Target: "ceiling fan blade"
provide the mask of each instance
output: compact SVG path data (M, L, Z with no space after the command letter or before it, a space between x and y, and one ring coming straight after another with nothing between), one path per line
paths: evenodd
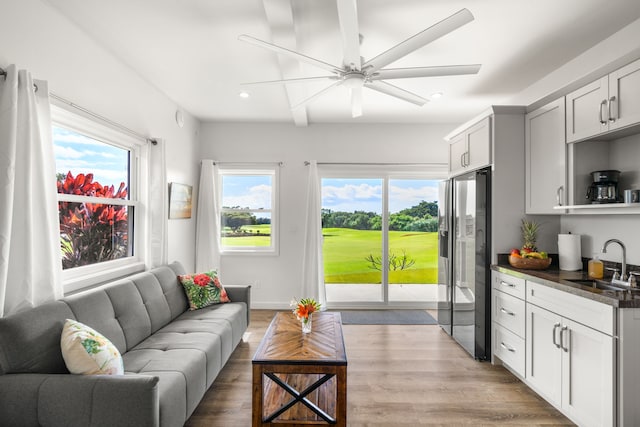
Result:
M268 81L249 82L245 83L241 83L242 86L259 85L273 85L278 84L301 83L306 83L318 81L334 80L338 80L340 78L334 74L330 76L326 76L308 77L300 78L284 79Z
M351 103L352 117L354 118L362 116L363 112L362 111L362 87L356 87L351 89Z
M344 61L344 66L353 70L361 71L360 44L360 39L357 12L356 0L337 0L338 14L342 38Z
M419 106L423 106L428 100L398 87L390 84L383 81L373 81L365 83L365 87L372 89L377 91L400 99L414 104Z
M418 49L439 38L472 21L474 18L470 11L466 9L462 9L453 15L439 22L393 47L363 64L363 69L367 69L368 73L372 73Z
M317 92L311 96L300 102L291 107L291 110L293 110L309 103L316 99L322 95L336 86L342 83L342 81L336 81L327 87Z
M371 78L371 80L394 79L411 78L428 77L449 76L460 75L477 74L481 68L481 64L474 64L470 65L436 66L407 68L387 69L382 69L376 72Z
M337 74L341 72L340 68L333 65L283 47L272 44L248 35L240 35L238 39L245 42L270 50L274 52L292 57L296 59Z

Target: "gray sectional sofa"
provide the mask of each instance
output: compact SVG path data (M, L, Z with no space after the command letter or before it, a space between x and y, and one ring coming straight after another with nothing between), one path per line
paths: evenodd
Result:
M176 276L186 272L178 262L116 281L111 285L42 305L24 312L0 319L0 426L109 426L182 426L194 410L242 338L250 319L250 286L224 286L232 302L189 311L185 293ZM82 322L106 336L118 349L123 356L125 376L97 375L93 376L73 375L67 371L60 349L60 336L66 318Z

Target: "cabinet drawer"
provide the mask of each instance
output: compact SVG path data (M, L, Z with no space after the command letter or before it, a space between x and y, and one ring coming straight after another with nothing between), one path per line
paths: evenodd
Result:
M525 337L525 328L526 308L525 301L499 291L495 290L493 292L493 320L500 324L500 325L521 337Z
M515 277L510 275L493 271L492 276L493 288L511 295L524 300L525 299L526 289L525 285L526 281L524 279Z
M599 331L611 336L615 333L614 325L615 321L614 316L614 310L612 306L598 302L549 287L527 280L526 285L527 289L526 300L528 302Z
M495 322L493 323L494 345L494 355L498 357L503 363L511 368L515 372L524 378L525 376L525 342L523 338L519 337Z

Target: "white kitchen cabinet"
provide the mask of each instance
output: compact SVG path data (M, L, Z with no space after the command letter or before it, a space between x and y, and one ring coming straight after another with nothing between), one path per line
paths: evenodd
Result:
M492 272L492 353L494 357L500 359L505 366L521 377L525 377L525 285L525 280L493 271Z
M609 87L609 104L611 111L609 117L609 129L613 130L640 123L640 60L621 68L610 74L608 79Z
M607 312L613 314L606 305L527 281L526 326L526 383L580 426L614 426L615 387L614 341L612 335L589 327L566 316L573 315L583 320L583 316L589 316L587 307L595 303L604 306L602 311L593 314L597 317ZM541 294L537 300L545 308L529 302L529 295ZM603 325L603 330L609 330L610 320ZM554 304L543 304L547 300L554 300ZM558 310L558 307L567 307L567 310Z
M526 373L527 383L548 401L560 408L562 400L562 362L561 355L558 351L558 330L561 326L561 320L560 316L531 304L526 304L527 327L526 338Z
M604 133L633 125L640 124L640 60L625 66L596 81L582 87L566 96L566 143L581 141Z
M525 209L527 214L558 214L554 207L567 204L566 160L565 127L565 101L563 97L525 115Z
M453 175L481 168L491 164L491 138L490 117L486 117L449 141L449 174Z
M608 93L608 77L606 76L596 81L582 87L571 93L566 96L566 143L585 139L604 132L608 130L606 116Z

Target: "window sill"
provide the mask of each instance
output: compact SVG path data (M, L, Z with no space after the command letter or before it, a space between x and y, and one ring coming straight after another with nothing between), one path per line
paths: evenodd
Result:
M277 249L267 251L265 250L254 250L249 249L245 250L224 250L220 252L221 256L278 256L279 254Z
M73 275L73 277L65 278L63 282L64 294L66 296L85 290L89 288L98 286L117 279L139 272L143 271L147 268L143 262L130 262L125 265L115 266L106 270L100 271L93 271L83 275Z

